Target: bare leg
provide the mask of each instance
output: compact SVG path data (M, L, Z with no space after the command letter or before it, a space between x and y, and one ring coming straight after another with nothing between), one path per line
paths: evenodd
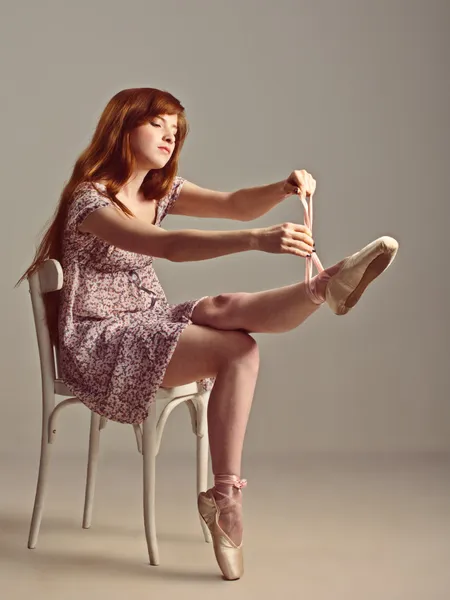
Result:
M208 407L208 424L213 475L227 474L241 476L241 460L245 435L259 369L259 352L255 340L248 334L236 331L220 331L212 328L195 325L189 325L183 332L164 376L163 385L169 387L185 384L206 377L215 376L216 380L210 396ZM219 524L235 543L239 544L242 538L241 492L229 485L218 484L214 490L216 500L221 502L223 510L219 518ZM226 498L233 498L231 504Z
M213 489L203 494L207 499L208 493L212 494L219 509L218 521L220 527L237 546L241 543L243 531L242 506L242 492L231 484L221 483L221 475L240 477L243 445L259 367L259 356L256 344L244 353L222 365L217 374L215 384L210 397L208 413L209 438L212 461L212 467L215 478ZM286 287L253 294L230 294L207 298L198 304L191 318L196 325L207 325L215 329L274 332L285 331L297 326L318 309L319 305L313 303L305 291L305 283L300 283ZM324 294L327 278L326 274L321 280L319 275L316 280L317 294ZM227 333L239 334L239 331L228 331ZM246 336L253 342L253 338Z
M193 322L210 326L220 329L235 329L250 332L267 332L278 333L288 331L297 327L325 301L325 292L330 291L327 300L329 305L335 314L344 315L357 303L369 284L387 269L396 256L399 246L397 241L389 236L382 236L355 253L331 267L324 269L310 281L252 294L245 293L231 294L223 294L200 302L193 314ZM318 268L323 269L319 261Z
M252 340L253 344L246 355L232 361L219 370L209 401L208 414L208 424L213 474L219 474L224 473L240 475L241 471L241 461L244 438L253 398L258 373L259 359L256 343Z
M258 373L259 359L256 343L254 343L247 353L237 360L231 362L220 370L210 397L208 411L208 420L209 438L213 475L233 474L239 477L241 473L241 463L244 440ZM215 484L214 491L216 501L221 502L223 509L219 517L219 525L237 545L241 542L243 529L242 514L242 493L229 485ZM225 498L233 498L231 505Z
M215 383L210 395L208 407L208 424L213 473L228 473L240 475L241 469L241 459L244 437L259 369L259 351L256 341L246 333L235 331L223 331L191 324L183 331L165 373L162 385L166 387L173 387L201 379L214 376Z
M297 327L321 307L311 301L306 291L306 284L302 282L285 287L254 293L230 293L208 298L198 304L192 316L192 321L195 323L226 330L231 329L257 333L279 333L288 331ZM341 263L338 263L314 277L317 294L324 295L327 282L331 276L339 270Z

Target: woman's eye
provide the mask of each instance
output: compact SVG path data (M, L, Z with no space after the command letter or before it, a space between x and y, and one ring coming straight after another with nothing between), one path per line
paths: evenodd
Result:
M152 122L151 124L154 126L159 127L161 127L161 125L157 123Z

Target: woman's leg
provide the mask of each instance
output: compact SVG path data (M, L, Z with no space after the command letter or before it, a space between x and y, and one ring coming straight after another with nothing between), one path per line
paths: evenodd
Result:
M307 293L306 284L303 282L279 288L255 293L230 293L204 299L196 307L192 316L192 321L197 324L225 330L241 330L252 333L279 333L288 331L297 327L321 307L312 301ZM341 262L327 269L314 278L313 283L317 295L324 297L327 283L331 276L339 271Z
M223 294L213 298L206 299L197 305L191 320L195 323L210 326L219 329L235 329L251 332L265 332L278 333L288 331L297 327L325 301L326 292L329 291L328 303L335 314L345 314L358 302L368 285L386 269L395 258L398 248L398 241L388 236L384 236L375 240L357 252L331 267L323 270L309 282L303 282L277 289L254 293Z
M230 474L240 477L242 453L246 429L253 399L259 366L259 352L255 340L248 334L237 331L222 331L196 325L189 325L183 332L167 369L162 385L169 387L186 384L203 378L215 376L216 380L210 396L208 408L208 426L213 475ZM217 486L218 500L221 493L238 500L231 522L229 512L224 514L224 519L219 518L219 523L235 543L239 545L242 535L242 520L240 516L240 492L233 490L232 486Z
M259 368L259 353L256 341L247 333L236 331L222 331L196 325L189 325L183 332L168 366L162 384L165 388L189 383L208 377L215 377L216 381L210 396L208 412L208 422L213 473L231 473L240 474L243 442Z

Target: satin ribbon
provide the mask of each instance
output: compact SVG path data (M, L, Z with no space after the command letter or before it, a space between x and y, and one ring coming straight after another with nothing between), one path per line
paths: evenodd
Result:
M313 264L316 266L318 273L322 272L324 268L316 252L313 252L311 257L306 257L305 274L305 282L310 288L310 283L312 278ZM313 194L309 198L309 204L305 198L301 197L301 201L303 205L304 211L304 225L309 228L312 233L313 217Z

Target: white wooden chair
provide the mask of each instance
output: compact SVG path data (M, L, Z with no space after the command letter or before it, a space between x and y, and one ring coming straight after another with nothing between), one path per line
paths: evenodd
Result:
M187 405L190 413L193 431L197 439L197 493L207 490L209 449L207 423L207 408L209 393L199 389L198 383L194 383L173 388L160 388L150 408L148 417L142 425L133 425L139 453L143 455L143 495L145 532L151 566L160 564L155 521L155 483L156 457L159 451L163 430L168 417L174 408L183 403ZM60 290L63 284L63 272L60 263L53 259L48 259L41 266L28 280L35 324L41 369L43 415L40 463L35 500L29 535L28 546L31 550L36 547L42 517L47 485L51 445L55 439L57 417L63 407L82 402L74 396L56 403L55 396L73 396L59 377L58 351L51 342L45 316L43 297L45 293ZM91 523L99 450L100 432L106 425L107 419L91 411L89 449L83 521L82 528L89 528ZM211 541L210 531L200 517L203 533L206 543ZM157 406L164 401L165 405L157 419Z

